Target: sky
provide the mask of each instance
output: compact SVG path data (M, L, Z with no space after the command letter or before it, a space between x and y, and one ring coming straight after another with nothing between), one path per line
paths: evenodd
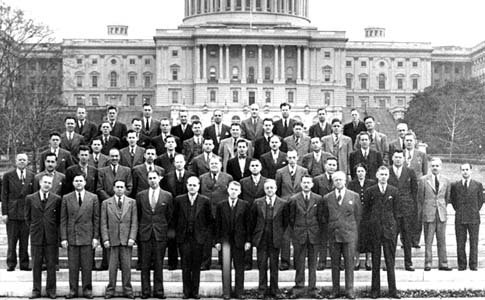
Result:
M444 46L453 45L465 47L472 47L485 40L485 29L483 13L485 7L485 0L401 0L309 0L311 25L321 30L334 30L345 31L350 41L364 40L364 27L374 26L386 28L386 40L404 42L431 42L433 46ZM23 10L31 18L50 27L54 32L57 39L80 38L98 38L106 36L106 25L129 25L129 38L152 39L156 29L175 29L182 23L184 8L184 0L139 0L135 1L119 0L84 0L80 1L68 0L3 0L4 3Z

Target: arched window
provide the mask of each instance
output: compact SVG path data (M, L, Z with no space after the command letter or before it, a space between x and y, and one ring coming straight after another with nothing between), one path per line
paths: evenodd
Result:
M110 74L110 87L117 87L118 77L117 73L114 71L113 70Z
M379 74L378 79L378 88L381 89L386 89L386 78L385 74L381 74L383 73Z

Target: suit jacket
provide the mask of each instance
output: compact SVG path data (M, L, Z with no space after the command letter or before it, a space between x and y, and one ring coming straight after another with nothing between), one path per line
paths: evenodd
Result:
M40 192L28 195L26 198L24 216L25 214L25 220L29 228L31 245L41 246L44 245L53 245L57 246L59 241L58 230L60 223L61 201L61 197L52 193L49 193L44 208L42 204Z
M183 153L186 158L186 162L191 162L193 158L203 153L202 146L202 142L198 145L194 142L194 138L193 137L184 141L183 142L182 155Z
M108 141L105 143L102 135L97 136L96 138L101 140L103 145L103 147L101 151L101 153L105 155L109 155L109 153L110 149L117 148L115 149L120 149L122 148L121 139L116 136L112 135L112 132L110 136L108 136ZM98 167L99 169L99 164Z
M153 210L149 199L150 188L137 194L136 198L138 217L138 240L143 242L148 241L153 237L156 242L168 242L168 231L173 213L173 204L172 195L168 192L161 189L159 195L155 208Z
M320 195L311 192L307 206L302 192L298 192L289 198L288 202L290 215L289 219L289 223L292 229L292 239L293 243L304 244L308 241L312 244L321 244L321 235L322 225L324 221L321 207L323 199Z
M218 154L222 159L222 170L226 172L227 172L227 162L231 159L235 157L236 157L237 150L238 149L234 147L234 138L230 137L221 141L219 147ZM251 141L247 140L248 144L248 154L247 152L248 157L252 157L253 154L252 145Z
M120 150L120 164L129 168L132 169L136 166L144 163L144 158L145 148L137 146L135 149L134 156L132 157L130 152L130 148L126 147Z
M204 129L203 136L204 139L211 138L214 142L214 146L213 153L218 154L219 152L219 146L220 142L226 138L227 138L231 137L230 132L230 127L224 124L221 124L221 130L219 139L217 138L216 133L215 124L212 124Z
M159 135L161 132L160 121L156 120L156 119L152 117L150 118L149 131L146 130L145 123L146 119L144 118L142 118L142 126L141 133L147 136L152 138Z
M238 199L235 208L232 209L228 200L219 202L216 209L216 239L217 243L222 243L226 242L230 243L233 242L237 248L244 248L244 244L251 242L250 221L250 206L245 200ZM234 214L234 218L232 218L232 213ZM231 211L234 209L234 212Z
M325 128L324 126L323 130L318 121L317 123L310 126L309 130L309 134L310 138L317 137L321 138L328 135L332 133L331 126L329 123L325 123Z
M416 175L412 169L402 166L401 175L399 179L397 177L392 166L390 169L390 173L388 183L389 184L397 188L398 188L399 200L400 200L397 205L396 217L404 217L413 216L416 214L417 204L417 193L418 187Z
M398 150L404 150L403 146L402 145L402 140L399 138L396 139L389 143L389 156L391 159L391 164L392 162L392 157L395 151Z
M72 157L69 151L65 150L66 149L59 148L58 152L57 163L56 171L58 171L64 174L69 167L74 164L73 158ZM49 154L51 153L50 147L49 149L41 153L40 158L40 170L38 171L44 171L45 169L45 157Z
M423 222L435 222L437 213L440 222L446 222L447 218L447 205L450 201L451 184L447 178L438 174L439 188L436 192L434 179L432 174L423 176L419 181L417 198L422 208L422 218Z
M297 121L293 120L295 119L289 118L289 123L286 129L285 128L283 125L283 119L279 119L278 121L274 122L273 133L283 138L293 135L293 124Z
M66 191L66 176L60 172L54 171L52 186L50 190L50 192L59 196L63 196L63 195ZM35 175L34 180L34 185L33 190L36 191L40 190L40 181L44 175L48 175L46 170Z
M468 187L466 189L463 185L461 180L456 182L451 185L450 197L451 203L455 211L455 224L480 224L480 210L483 204L483 187L481 183L477 181L470 179Z
M79 126L79 121L76 121L76 126L74 130L77 133L83 136L86 144L89 145L94 137L98 135L98 130L96 124L85 119L83 128L81 129Z
M383 157L383 162L387 165L391 161L389 158L389 146L387 141L387 137L386 135L376 131L374 132L375 134L373 139L371 136L371 139L370 148L377 151L381 153ZM358 137L360 136L356 136L356 140L354 143L354 149L357 150L361 148L360 143Z
M264 187L264 183L266 179L265 177L261 176L257 184L254 183L252 176L248 176L248 177L243 178L240 180L241 188L241 193L240 198L246 201L251 205L252 205L255 200L255 199L260 198L265 196Z
M145 148L149 146L150 146L152 141L150 137L142 133L139 133L138 136L137 146ZM129 146L129 142L127 140L127 136L126 136L122 138L121 137L120 142L119 149L121 149Z
M199 177L203 174L209 172L209 163L205 159L204 153L201 154L193 158L189 165L189 170L197 176ZM212 155L217 157L217 155L211 154Z
M317 173L313 170L314 165L323 171L321 172L325 172L325 164L327 159L334 156L332 154L321 150L321 154L319 162L315 160L314 153L312 150L311 152L303 156L302 163L301 161L301 166L307 169L309 173L310 176L315 177L322 174L323 173Z
M98 170L88 164L87 169L87 176L85 176L86 183L85 188L88 191L95 194L96 192L98 176ZM68 168L66 172L66 176L65 193L69 193L74 191L73 180L76 175L82 173L81 168L79 164L72 166Z
M333 191L334 187L333 182L330 182L328 178L326 173L324 173L316 177L314 177L313 182L314 184L312 190L313 192L318 194L322 196L324 196Z
M85 139L84 141L84 136L80 134L74 132L72 140L69 141L67 138L67 134L64 132L65 133L61 134L61 139L60 148L62 148L70 152L72 157L76 162L77 160L77 155L79 151L79 147L86 144Z
M358 149L350 154L349 161L349 168L352 179L356 179L356 175L355 166L360 163L366 166L367 171L366 174L366 178L372 179L376 179L376 174L379 167L383 165L383 161L381 153L376 151L372 149L368 149L367 158L364 158L363 154L361 149Z
M183 142L193 137L194 135L193 131L192 130L192 126L189 124L186 125L185 133L183 130L182 132L182 125L180 124L171 128L171 134L178 137L182 142Z
M110 135L114 136L121 140L122 138L126 136L127 132L127 126L123 123L122 123L117 120L112 128L110 132ZM101 134L101 132L99 129L99 134Z
M360 132L365 131L367 131L367 129L363 121L359 120L357 127L354 128L353 122L350 122L344 125L343 132L343 134L351 138L353 144L355 144L356 138Z
M274 179L275 179L277 170L287 165L286 154L280 150L278 156L276 163L276 165L274 161L271 152L266 153L261 156L260 159L262 165L262 169L261 174L262 175L267 178Z
M3 174L2 193L1 197L2 201L2 215L7 215L9 220L24 220L25 200L26 196L34 192L34 173L29 170L25 169L25 178L23 186L15 168Z
M344 135L339 136L339 141L338 150L336 153L334 150L334 135L329 135L322 138L322 150L331 153L338 158L338 170L343 172L348 175L350 174L349 165L349 157L353 150L352 142L350 138Z
M216 183L213 183L212 179L212 175L209 171L208 173L203 174L199 177L200 181L200 188L199 193L207 197L211 204L212 216L215 217L216 211L216 207L219 202L224 200L228 198L228 194L227 190L229 183L233 180L232 176L228 174L223 172L219 172Z
M168 153L166 152L156 158L154 162L155 165L162 167L165 171L165 172L169 172L175 169L175 167L173 163L174 161L175 155L180 154L176 152L175 152L171 159L170 157L169 159Z
M129 239L136 240L138 229L138 218L136 201L133 199L125 196L121 208L118 207L116 197L112 197L102 202L101 215L101 234L103 243L109 240L110 244L110 247L117 246L128 246Z
M383 237L388 240L395 240L397 233L396 211L399 200L398 189L388 184L387 185L384 195L380 192L379 185L375 185L370 187L364 192L364 215L368 217L368 227L370 231L370 235L369 236L373 238L374 242L380 241L382 236Z
M99 169L109 165L110 160L108 156L102 153L99 154L97 165L94 161L94 157L92 153L91 153L88 160L88 165L89 165L97 169Z
M417 149L414 149L414 151L413 156L411 160L408 164L408 167L414 170L418 179L427 174L428 170L428 164L427 155ZM406 152L404 153L406 162L408 161L406 156Z
M130 196L132 189L132 179L131 170L127 167L122 166L118 164L116 175L114 174L111 166L104 167L98 170L98 175L97 186L96 191L101 202L113 196L114 192L113 188L115 180L121 180L125 181L126 190L125 194Z
M301 137L298 145L296 145L295 139L293 135L285 138L284 139L284 140L288 147L288 151L292 150L296 150L298 154L298 164L301 165L304 155L308 154L311 150L311 138L305 135Z
M191 172L187 170L184 170L183 176L182 176L180 184L181 188L181 192L177 194L177 179L176 170L172 170L164 176L161 182L161 184L162 188L170 193L174 198L177 196L188 193L188 191L186 185L188 178L195 176L194 173Z
M364 204L364 193L366 189L378 183L374 180L365 178L363 186L361 186L359 180L355 179L347 183L347 189L359 194L361 204ZM367 220L364 215L362 219Z
M280 248L283 246L284 242L282 238L289 224L289 207L286 201L276 196L274 203L273 218L273 246L276 248ZM258 248L264 233L266 222L266 196L264 196L255 200L251 208L252 241L252 245Z
M239 162L239 158L236 156L228 161L226 169L226 172L233 177L234 180L239 182L242 178L252 175L249 169L251 158L246 156L244 170L241 170L240 167Z
M270 151L271 151L271 149L268 140L264 136L262 137L257 139L254 143L254 150L253 157L257 159L260 159L262 155ZM285 154L288 150L288 147L285 141L283 139L281 142L280 151L285 152Z
M136 197L136 195L140 192L149 188L148 177L148 170L145 163L141 165L135 166L132 171L132 190L131 197ZM154 169L164 176L165 175L165 171L164 169L160 167L155 165Z
M255 127L253 124L253 118L251 117L247 119L246 119L241 122L242 137L248 140L252 141L253 144L257 139L262 137L263 135L263 121L258 116Z
M275 176L277 187L277 195L285 200L287 200L293 195L301 191L301 184L302 177L308 175L308 171L304 168L300 166L296 165L294 179L293 181L290 172L288 165L284 167L279 169L278 169Z
M358 194L352 191L347 189L342 200L342 204L339 206L335 190L328 194L324 198L324 206L326 209L325 215L327 219L328 226L329 240L333 242L342 243L355 243L358 237L358 229L362 216L362 205Z
M161 134L151 139L151 144L156 150L157 155L161 155L166 152L165 141L164 136ZM179 137L175 136L176 147L175 151L180 154L182 150L182 143Z
M95 194L85 191L84 199L80 208L76 192L72 192L63 196L62 198L61 211L61 225L60 227L61 241L67 240L69 245L82 246L91 245L94 238L99 240L100 210L98 198Z
M194 203L195 209L195 217L193 237L196 241L199 244L203 244L208 241L210 232L212 231L214 221L212 215L210 202L208 198L200 194L198 194ZM176 239L179 244L192 241L189 240L192 236L187 236L188 218L188 208L190 204L188 194L176 196L174 206L173 222L176 234Z

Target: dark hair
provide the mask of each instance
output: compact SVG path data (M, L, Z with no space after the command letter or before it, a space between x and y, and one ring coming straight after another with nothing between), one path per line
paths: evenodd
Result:
M127 134L134 133L136 134L137 132L135 130L131 129L129 129L126 134L127 137L129 135Z
M79 152L78 153L82 151L88 151L89 153L90 149L88 146L84 145L80 145L79 150Z
M51 132L49 135L49 139L53 137L54 136L56 136L60 138L62 136L57 132Z
M339 118L336 118L332 119L331 123L333 126L333 124L338 122L338 123L342 124L342 122Z
M280 109L281 109L286 106L291 110L291 105L289 103L285 102L284 102L280 104Z
M295 121L293 124L292 128L296 128L294 127L299 126L304 127L304 124L303 123L299 121Z
M142 119L140 118L136 117L132 119L131 121L132 125L135 121L139 121L142 122Z
M141 106L145 107L146 106L150 106L151 108L151 104L146 102Z
M375 123L375 118L372 116L366 116L364 119L364 123L367 119L372 119Z
M197 120L193 121L192 122L192 126L198 124L200 124L202 127L202 125L201 121Z
M243 139L239 139L236 144L239 145L241 143L245 143L247 147L248 145L249 147L249 144L247 140Z
M57 155L54 153L50 152L49 154L48 152L44 158L44 162L48 157L54 157L57 162Z
M368 170L366 165L362 163L358 163L358 164L354 166L354 172L356 173L358 168L361 167L366 171L366 174Z
M72 116L67 116L64 118L64 122L65 122L70 119L74 121L75 122L76 122L76 118Z
M107 109L107 111L112 110L118 111L117 107L111 105L111 107L110 105Z
M265 121L266 122L271 122L272 126L274 123L274 122L272 118L264 118L263 121L263 125Z

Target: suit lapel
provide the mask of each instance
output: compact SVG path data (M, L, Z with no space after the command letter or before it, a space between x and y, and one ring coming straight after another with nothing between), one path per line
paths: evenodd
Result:
M121 219L124 215L128 212L129 206L126 195L123 200L122 207ZM158 205L158 201L156 206L157 207Z
M83 210L87 207L88 203L86 202L90 201L90 199L85 192L81 207L80 205L79 207L77 196L75 195L78 193L74 193L74 195L72 203L75 210L77 210L76 220L78 220L82 215Z

